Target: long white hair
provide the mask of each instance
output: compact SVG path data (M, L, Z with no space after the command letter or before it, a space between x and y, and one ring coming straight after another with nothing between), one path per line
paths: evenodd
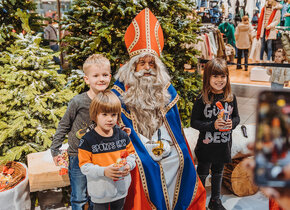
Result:
M170 81L170 77L163 62L156 56L147 53L143 53L132 58L124 65L119 69L115 77L117 79L125 85L129 87L127 91L123 94L122 99L128 109L133 113L137 123L138 132L150 139L153 135L156 130L162 125L162 116L160 111L165 105L169 103L171 96L165 88L166 84ZM146 56L153 56L155 60L155 70L151 69L153 75L149 76L143 76L142 70L139 72L135 72L136 66L139 59Z

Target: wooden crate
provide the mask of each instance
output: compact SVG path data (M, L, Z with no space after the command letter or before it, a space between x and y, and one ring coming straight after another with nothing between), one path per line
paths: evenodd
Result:
M60 166L55 166L55 165L52 159L52 157L50 157L50 152L49 150L44 152L32 153L27 156L28 166L28 174L29 178L30 192L40 191L44 190L53 189L59 187L64 187L70 185L68 174L64 175L59 175Z

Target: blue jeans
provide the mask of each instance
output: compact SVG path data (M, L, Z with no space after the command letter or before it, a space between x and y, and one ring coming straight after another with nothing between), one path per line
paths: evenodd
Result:
M271 59L272 55L272 40L268 39L269 40L265 40L265 33L264 31L264 35L262 39L261 40L261 45L260 60L263 60L264 51L266 51L267 55L267 60L269 61Z
M89 198L87 194L87 181L86 177L81 171L79 165L79 161L77 156L69 156L69 175L71 187L71 198L70 198L72 210L80 210L84 209L84 205L88 202L89 202L89 209L93 209L93 204L91 203Z
M271 89L274 90L283 89L284 85L285 84L274 83L276 82L271 82Z

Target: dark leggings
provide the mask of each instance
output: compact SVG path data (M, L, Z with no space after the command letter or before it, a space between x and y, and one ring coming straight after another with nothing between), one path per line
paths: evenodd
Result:
M245 65L245 69L249 68L248 67L248 49L238 49L238 57L237 64L237 68L241 68L241 62L242 54L244 51Z
M93 210L107 210L109 209L109 205L110 205L110 209L113 210L122 210L125 202L125 198L123 198L112 202L106 203L93 203Z
M197 172L203 185L205 186L205 181L207 177L209 174L209 169L211 169L211 173L212 177L211 182L211 199L216 200L220 198L221 185L222 181L222 177L224 165L224 163L218 163L202 162L198 161L198 163Z

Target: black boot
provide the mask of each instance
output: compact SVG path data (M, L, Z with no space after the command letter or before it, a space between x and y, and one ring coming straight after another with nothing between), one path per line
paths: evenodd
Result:
M226 209L222 204L221 200L219 199L215 199L217 200L210 199L210 201L208 207L210 210L226 210Z

